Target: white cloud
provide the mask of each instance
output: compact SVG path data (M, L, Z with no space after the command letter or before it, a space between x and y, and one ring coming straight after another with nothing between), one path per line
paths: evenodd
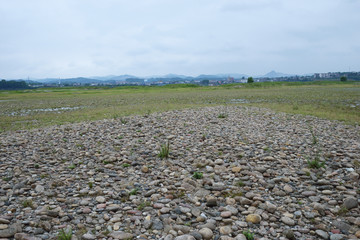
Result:
M360 72L360 33L357 29L360 22L360 17L357 12L360 6L360 1L348 0L287 1L283 0L229 0L219 1L213 0L183 1L147 0L127 1L109 0L99 1L79 0L75 1L65 0L50 1L40 0L2 1L0 8L2 37L0 41L0 78L39 77L62 77L119 74L127 73L137 75L176 73L194 75L204 73L234 72L252 74L265 73L273 69L290 73L304 73L326 71L345 71L349 67Z

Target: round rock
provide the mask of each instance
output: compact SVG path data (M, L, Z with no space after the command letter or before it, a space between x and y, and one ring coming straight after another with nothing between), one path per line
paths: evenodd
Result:
M250 214L246 217L246 221L249 222L256 224L260 223L261 221L261 216L257 214Z
M199 232L205 240L212 239L213 235L213 233L211 229L207 228L201 228Z

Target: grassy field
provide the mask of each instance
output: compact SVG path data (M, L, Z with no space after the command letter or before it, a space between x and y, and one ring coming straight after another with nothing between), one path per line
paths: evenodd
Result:
M60 88L38 89L18 91L0 91L0 132L68 123L109 118L119 118L135 114L148 114L160 111L218 105L241 105L271 108L277 111L290 113L311 115L323 118L344 121L350 124L360 124L360 82L311 82L309 83L259 83L226 85L215 87L202 87L191 85L169 85L161 87L128 87L106 88Z

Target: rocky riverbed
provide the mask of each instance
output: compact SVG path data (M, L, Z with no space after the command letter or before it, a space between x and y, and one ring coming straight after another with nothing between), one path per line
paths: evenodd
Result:
M245 240L253 235L255 239L360 239L359 177L360 169L360 146L359 127L310 117L277 113L264 109L233 106L229 107L222 106L190 110L176 111L92 122L80 123L34 130L0 134L0 238L31 239L56 239L61 231L75 239L202 239ZM169 157L161 159L158 155L161 147L168 142L170 147Z

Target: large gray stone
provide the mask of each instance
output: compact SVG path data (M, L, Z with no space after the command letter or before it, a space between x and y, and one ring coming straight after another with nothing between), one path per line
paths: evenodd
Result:
M0 231L0 238L7 238L12 237L17 233L22 232L22 229L21 224L18 223L10 225L7 229L1 230Z
M343 205L344 203L344 206L348 209L356 208L358 205L358 200L356 198L352 197L349 197L345 199Z

